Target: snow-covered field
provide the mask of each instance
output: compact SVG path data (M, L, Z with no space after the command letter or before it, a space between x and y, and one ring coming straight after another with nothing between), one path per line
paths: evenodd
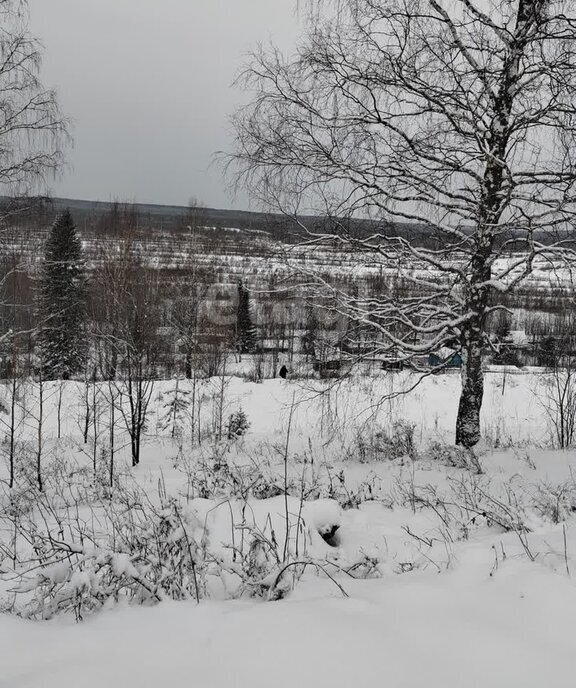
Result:
M450 446L459 388L458 375L431 376L410 395L378 403L379 398L410 384L409 373L354 377L328 389L326 382L269 380L259 385L236 378L200 382L191 411L191 383L157 382L154 388L140 466L130 467L130 451L118 417L113 487L108 487L109 419L106 384L87 391L82 383L50 383L44 391L42 462L44 493L33 489L38 423L37 389L28 384L20 389L17 484L11 491L6 484L7 465L2 465L0 500L0 663L0 688L142 687L199 685L203 687L372 686L448 688L537 686L571 682L576 648L576 518L575 453L551 449L550 376L539 370L520 373L495 368L488 372L483 422L485 441L479 452L481 475L465 467L466 458ZM243 436L228 438L228 419L242 409L250 425ZM96 422L82 441L87 399L96 400Z

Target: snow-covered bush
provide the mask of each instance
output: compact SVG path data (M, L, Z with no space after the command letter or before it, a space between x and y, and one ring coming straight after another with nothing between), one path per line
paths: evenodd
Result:
M550 374L544 376L544 392L538 400L544 410L547 417L552 446L563 449L572 446L576 440L576 369L571 359L567 359L565 367L561 367L556 361Z
M204 456L186 457L180 454L175 467L186 474L186 489L180 493L189 501L197 497L204 498L220 497L245 499L249 496L261 499L265 499L283 494L285 487L278 472L273 470L265 461L236 462L228 455L229 447L227 443L221 443L211 448L210 454ZM287 486L289 494L297 494L298 488L295 480L290 479Z
M555 524L565 521L576 512L576 485L572 482L567 482L560 485L554 485L544 484L538 485L534 497L534 508L539 515Z
M362 429L357 432L355 440L349 452L348 458L363 463L392 460L405 457L415 458L417 454L414 439L415 425L404 421L396 421L389 433L383 429L372 430Z
M184 509L173 499L163 499L157 507L142 493L124 488L116 493L113 500L86 505L80 502L64 505L56 495L38 494L34 511L27 516L18 516L18 541L14 545L11 567L2 566L3 578L14 583L10 589L16 596L14 610L24 616L45 619L73 610L77 619L106 605L122 601L151 604L164 599L199 599L204 594L202 548L203 528L196 518ZM5 514L3 525L16 522L16 514Z
M433 441L428 448L427 456L431 460L446 466L463 469L468 469L468 452L463 447L452 445L437 441Z
M532 562L536 559L531 549L528 537L536 525L540 525L541 519L535 514L534 503L524 484L513 480L504 483L494 482L477 474L450 480L452 493L449 498L450 502L460 509L460 525L467 529L470 524L475 524L479 521L485 523L488 527L497 528L502 532L515 533L526 555Z
M227 427L227 436L229 440L237 439L245 434L250 427L250 423L245 412L241 408L237 411L229 416Z
M180 386L177 381L176 386L160 395L159 422L159 428L164 432L170 431L173 437L180 434L184 426L189 425L193 422L191 418L191 409L193 398L191 390Z

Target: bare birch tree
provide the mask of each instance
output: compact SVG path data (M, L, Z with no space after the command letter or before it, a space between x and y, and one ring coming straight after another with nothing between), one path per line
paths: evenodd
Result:
M117 405L117 417L122 419L130 439L132 466L139 465L142 444L149 419L148 411L158 373L160 358L160 344L157 332L160 320L161 303L157 270L146 267L135 244L128 238L117 242L118 254L115 259L105 260L100 277L101 296L105 302L101 311L105 319L100 324L99 337L103 346L104 375L109 378L110 400Z
M41 62L40 44L28 30L27 0L0 0L0 195L20 195L29 193L41 187L49 177L59 170L63 162L62 148L69 138L68 125L60 110L55 92L44 87L39 77ZM0 238L10 215L9 211L0 217ZM0 331L0 343L12 336L12 329Z
M244 86L253 92L251 103L235 115L236 147L232 157L238 181L257 198L290 215L309 231L302 212L312 210L331 218L334 231L310 237L312 242L345 241L385 270L398 271L412 288L399 297L353 298L341 290L334 294L341 310L379 333L381 353L406 359L434 350L450 341L458 340L463 360L462 389L456 425L456 442L470 449L479 441L483 388L482 351L487 343L486 325L489 314L500 307L501 295L513 289L543 261L557 262L569 254L564 242L575 214L576 12L572 3L537 0L321 0L295 55L287 59L275 48L257 50L242 76ZM372 218L373 232L359 236L343 230L356 218ZM400 229L405 222L421 228L426 240L413 241Z
M28 192L60 168L62 161L62 145L67 139L67 124L60 111L55 91L43 87L39 77L41 61L40 45L28 30L26 2L22 0L0 0L0 185L5 193L19 193Z

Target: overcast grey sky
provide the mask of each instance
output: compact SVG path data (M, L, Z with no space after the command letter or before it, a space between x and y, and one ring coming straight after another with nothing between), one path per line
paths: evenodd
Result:
M271 40L289 51L299 33L294 0L97 0L29 0L32 32L44 42L43 82L57 89L64 112L73 120L75 145L68 155L71 166L62 179L52 184L53 195L96 200L118 200L186 205L191 196L212 207L248 207L247 197L230 197L218 169L211 164L215 150L230 148L230 127L226 119L242 101L243 95L230 85L247 51L257 43Z

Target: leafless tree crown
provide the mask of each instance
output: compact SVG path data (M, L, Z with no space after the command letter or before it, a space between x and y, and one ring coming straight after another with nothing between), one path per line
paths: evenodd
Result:
M476 438L482 394L481 348L486 342L486 316L499 305L497 295L510 290L532 272L537 261L563 259L568 255L563 241L572 229L575 208L575 167L576 19L572 3L535 0L339 0L313 3L309 31L293 57L285 58L277 49L258 49L240 81L254 93L251 103L235 117L237 183L247 186L255 196L294 216L297 222L304 207L328 216L343 228L342 219L361 216L390 221L418 224L437 244L409 242L402 234L376 228L373 236L352 242L387 270L398 264L414 287L407 298L366 301L337 294L341 307L379 330L389 350L402 350L405 355L425 352L454 337L459 340L464 362L463 396L473 400Z
M25 0L0 0L0 188L3 193L21 193L30 191L59 169L63 162L62 147L68 140L68 124L61 113L55 92L42 86L39 76L41 57L39 42L29 33L27 22L27 10Z

